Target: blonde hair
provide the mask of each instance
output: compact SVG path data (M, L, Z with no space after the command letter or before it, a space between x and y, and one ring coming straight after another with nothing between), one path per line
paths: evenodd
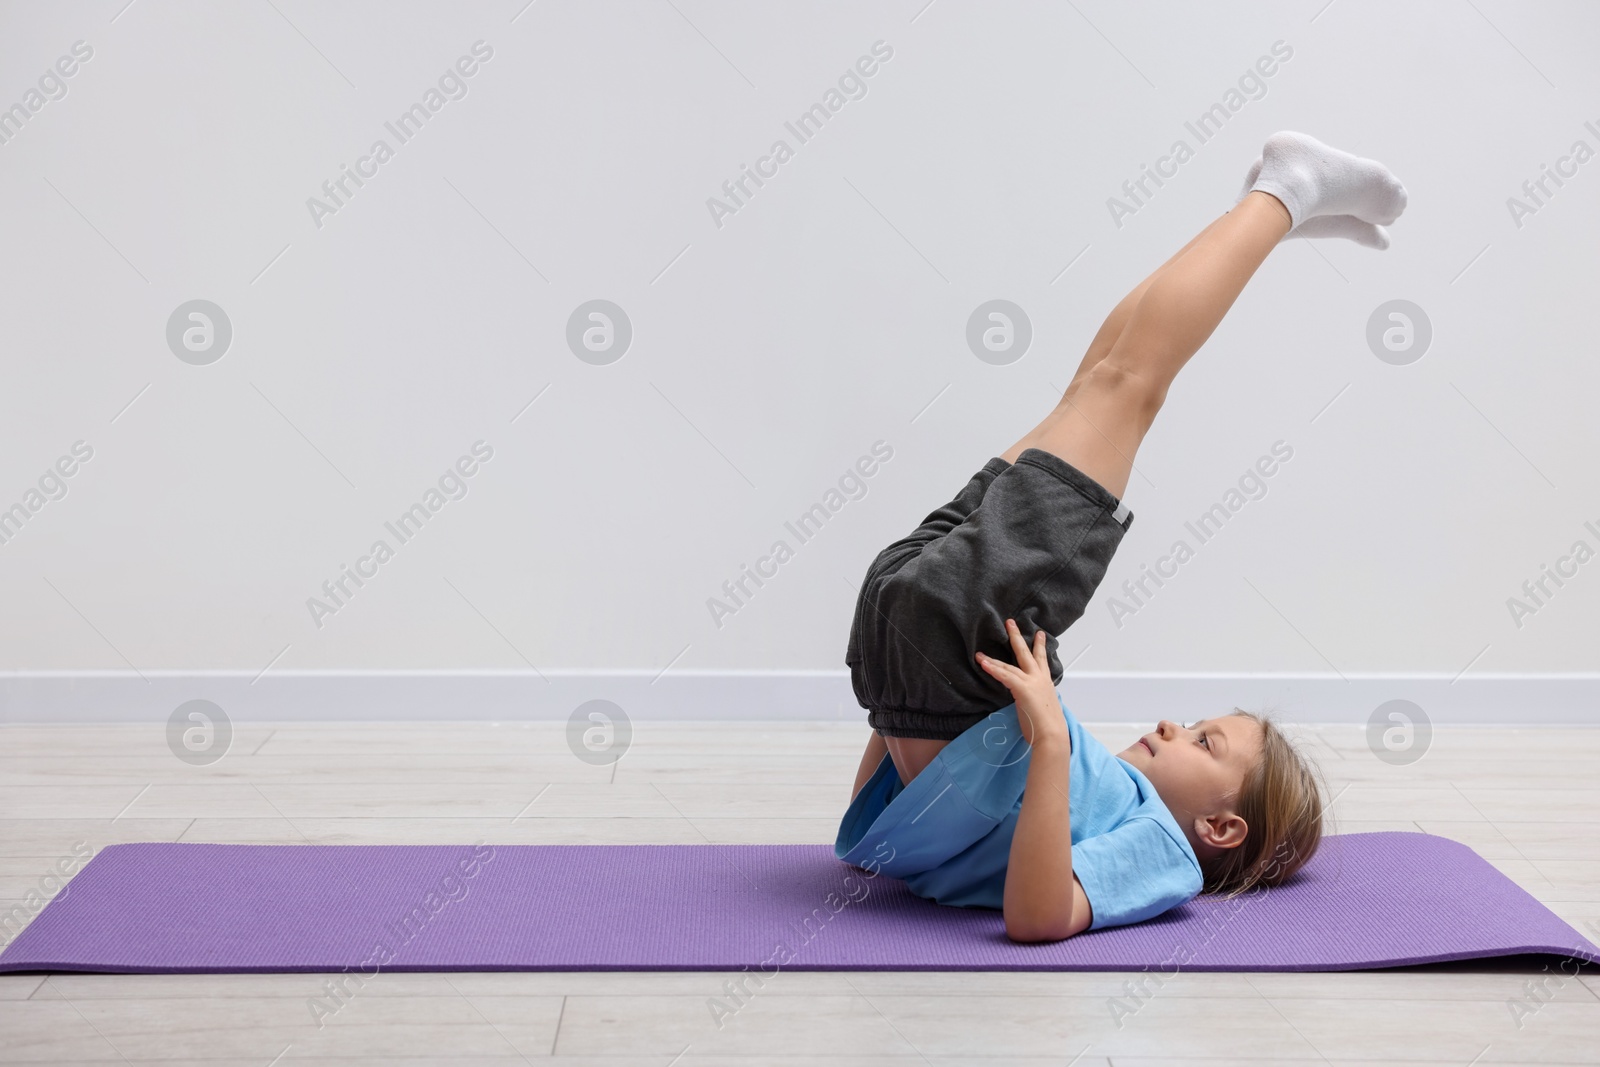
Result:
M1232 711L1259 724L1262 731L1261 759L1246 773L1234 806L1249 828L1244 843L1223 852L1205 865L1202 892L1232 898L1254 889L1279 885L1300 870L1316 853L1323 835L1325 785L1315 764L1294 745L1270 718L1236 708Z

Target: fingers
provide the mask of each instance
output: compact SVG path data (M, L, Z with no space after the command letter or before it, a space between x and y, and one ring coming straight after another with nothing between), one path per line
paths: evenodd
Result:
M1011 689L1041 669L1048 673L1049 667L1047 644L1047 633L1042 629L1036 630L1031 648L1023 638L1014 619L1007 619L1005 624L1009 642L1016 660L1015 666L988 656L981 652L975 653L975 658L985 671Z
M1014 667L1004 662L987 656L981 652L977 652L976 658L980 666L988 673L1010 689L1014 689L1021 679L1020 672Z
M1043 667L1048 670L1047 633L1041 628L1035 631L1032 649L1022 637L1014 619L1006 619L1006 626L1009 640L1019 668L1028 673L1035 666Z
M1028 644L1022 637L1014 619L1006 619L1006 628L1013 653L1019 667L1026 669L1032 657Z

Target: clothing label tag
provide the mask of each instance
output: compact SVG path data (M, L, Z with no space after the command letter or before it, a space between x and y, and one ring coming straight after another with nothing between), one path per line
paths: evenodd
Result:
M1129 513L1129 509L1125 503L1119 501L1119 503L1112 516L1113 520L1119 524L1123 523Z

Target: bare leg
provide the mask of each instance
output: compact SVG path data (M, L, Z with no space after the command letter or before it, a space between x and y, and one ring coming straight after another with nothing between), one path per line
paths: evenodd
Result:
M1119 302L1107 316L1088 348L1066 391L1070 396L1081 380L1110 350L1125 328L1135 308L1157 276L1174 263L1216 226L1219 217L1207 226L1188 243L1148 276Z
M1119 499L1125 494L1134 455L1157 414L1176 375L1213 332L1257 268L1291 228L1290 214L1274 196L1255 191L1217 220L1150 279L1108 352L1077 378L1052 413L1001 456L1012 462L1028 447L1048 451L1083 471Z
M903 784L909 784L938 754L950 742L941 740L916 738L883 737L884 742Z
M852 801L876 771L884 755L887 751L886 738L874 732L869 738L860 763L851 794Z

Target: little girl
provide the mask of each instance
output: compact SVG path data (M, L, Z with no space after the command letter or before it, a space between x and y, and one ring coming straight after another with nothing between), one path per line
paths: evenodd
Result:
M1134 516L1122 501L1135 455L1178 372L1210 335L1269 252L1286 237L1344 237L1381 250L1406 203L1406 190L1384 166L1290 131L1269 137L1238 201L1122 300L1106 319L1060 402L1035 428L976 473L956 497L874 560L860 589L847 651L854 689L873 729L836 842L840 860L903 879L914 893L942 904L1002 908L1007 934L1017 941L1048 941L1151 918L1204 892L1231 894L1283 882L1312 857L1322 837L1323 800L1316 773L1268 719L1241 711L1184 726L1165 720L1114 758L1066 709L1055 689L1063 675L1055 638L1081 616Z

